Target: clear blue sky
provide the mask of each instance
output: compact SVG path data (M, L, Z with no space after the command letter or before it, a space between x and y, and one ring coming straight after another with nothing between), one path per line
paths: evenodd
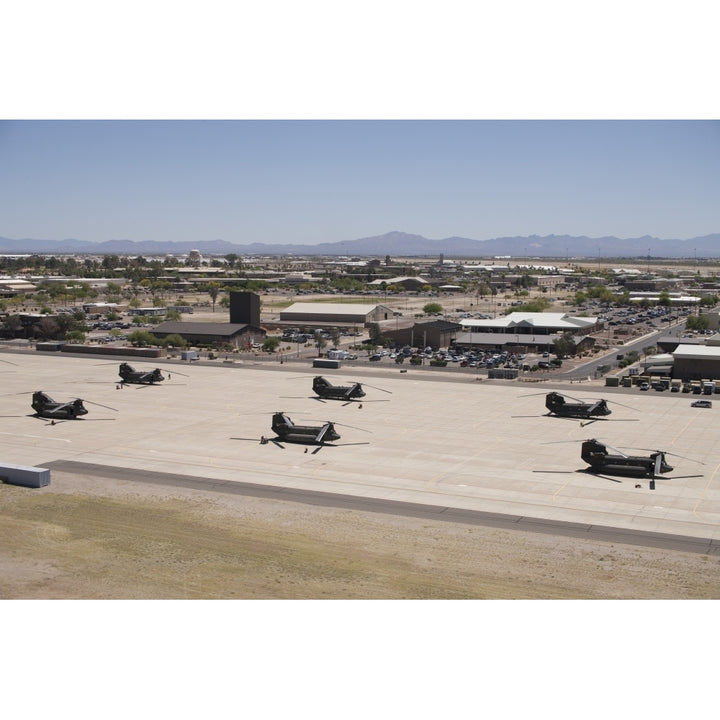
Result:
M436 239L457 235L481 240L499 236L563 234L596 236L686 238L720 231L720 121L421 121L157 121L40 121L0 122L0 237L103 241L111 239L146 240L315 243L353 239L398 230Z

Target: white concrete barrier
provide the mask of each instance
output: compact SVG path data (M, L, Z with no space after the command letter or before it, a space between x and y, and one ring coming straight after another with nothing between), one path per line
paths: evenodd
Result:
M50 469L28 466L23 466L8 464L0 464L0 482L27 487L36 488L46 486L50 484Z

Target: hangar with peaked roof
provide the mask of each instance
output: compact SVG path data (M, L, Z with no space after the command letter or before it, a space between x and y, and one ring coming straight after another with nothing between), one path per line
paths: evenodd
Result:
M293 323L303 325L317 326L324 324L335 326L361 325L365 326L371 323L387 320L393 317L394 311L387 306L376 304L296 302L280 312L279 317L281 323Z
M237 323L189 322L168 321L158 325L152 330L152 334L159 338L165 338L169 335L177 334L188 342L194 345L231 346L236 348L247 347L256 342L263 342L266 336L266 330L249 324Z

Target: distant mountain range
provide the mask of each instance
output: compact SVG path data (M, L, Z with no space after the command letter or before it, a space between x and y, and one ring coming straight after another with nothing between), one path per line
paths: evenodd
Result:
M664 239L648 236L621 239L613 236L594 238L583 236L560 235L507 237L482 240L456 237L434 240L418 235L394 231L382 235L346 241L308 245L254 243L250 244L236 244L222 240L189 242L165 242L117 240L91 242L68 239L62 240L12 239L0 237L0 254L29 254L33 253L115 255L183 255L195 248L205 255L224 255L232 253L240 255L364 256L437 257L489 258L498 256L550 258L636 258L644 257L661 258L720 258L720 233L685 239Z

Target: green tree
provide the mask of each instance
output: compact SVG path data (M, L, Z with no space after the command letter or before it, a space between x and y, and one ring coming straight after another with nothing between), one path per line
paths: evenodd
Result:
M423 305L423 313L427 314L443 313L443 308L441 304L435 302L431 302Z
M326 345L327 343L326 339L323 336L321 332L315 331L314 334L314 342L317 348L319 354Z
M128 340L133 346L140 347L144 347L150 345L158 345L158 340L155 335L145 330L137 330L132 332L128 336Z
M215 281L213 281L207 284L207 291L210 296L212 303L212 311L215 312L215 306L218 295L222 287L221 284Z
M265 352L274 353L276 349L280 346L281 342L280 338L273 336L267 336L264 341L262 348Z
M238 263L239 256L234 253L229 253L224 256L224 258L227 262L230 269L235 268Z
M709 321L707 315L702 315L696 316L692 315L687 317L686 322L686 329L693 331L703 331L709 328Z
M577 346L573 338L572 333L566 332L553 340L554 351L558 358L563 358L576 355L577 350Z
M84 344L86 337L85 333L78 330L73 330L66 333L65 338L68 343L75 344Z
M174 334L170 334L163 339L163 345L166 347L176 347L181 348L186 347L188 343L181 335L173 333Z

